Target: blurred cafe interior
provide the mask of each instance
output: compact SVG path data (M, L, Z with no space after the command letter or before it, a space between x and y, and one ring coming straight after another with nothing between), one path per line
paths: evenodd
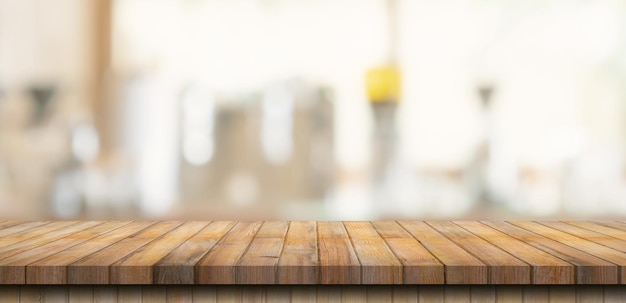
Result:
M368 220L391 218L434 219L620 218L626 215L626 2L618 0L441 0L0 0L0 219L147 218L231 219Z

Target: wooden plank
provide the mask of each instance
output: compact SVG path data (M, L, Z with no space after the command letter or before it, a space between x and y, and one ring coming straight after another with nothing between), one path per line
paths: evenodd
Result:
M576 279L576 284L614 284L618 282L618 269L616 265L594 256L554 240L518 227L505 222L489 222L485 221L484 224L489 226L521 241L544 251L563 260L575 265L577 270Z
M497 247L451 222L438 221L426 222L428 224L443 234L451 240L489 266L490 276L489 274L489 284L530 284L530 268L528 264L516 258Z
M17 234L18 233L23 233L30 230L44 226L50 223L50 221L33 221L31 222L24 222L20 224L11 225L7 226L1 230L0 231L0 237L4 238L8 236ZM5 242L5 246L10 244ZM15 238L14 235L13 238Z
M552 222L537 222L541 224L561 231L590 241L604 246L609 247L622 252L626 252L626 242L623 240L590 230L562 222L550 221ZM626 237L626 232L623 232L621 236Z
M286 303L291 302L291 287L277 286L265 286L266 292L266 302L277 303Z
M263 223L249 247L236 266L236 284L273 284L277 283L277 274L276 269L283 246L285 236L289 226L289 222L283 221L271 221Z
M54 286L44 286L42 290L43 290L43 296L42 301L45 302L66 302L69 300L69 296L68 289L64 287Z
M549 302L554 303L568 303L575 302L576 298L576 291L575 286L570 286L560 285L558 286L550 286L550 297Z
M616 286L614 285L610 286L606 285L608 286L604 286L604 295L603 293L604 302L611 303L621 303L626 302L626 288L620 285L621 286Z
M9 220L5 221L0 221L0 231L7 228L20 224L28 223L29 222L14 220Z
M619 266L621 275L620 280L622 283L626 283L626 270L623 269L626 267L626 254L624 253L573 235L546 226L535 222L511 222L512 224L530 231L541 234L543 236L590 254L599 256L603 259Z
M105 223L102 221L98 222L90 221L86 222L70 221L62 221L58 222L54 222L40 227L27 230L10 236L5 238L0 238L0 260L28 250L32 248L37 247L66 236L75 232L100 224Z
M532 266L531 284L570 284L574 283L575 269L573 265L562 260L519 240L487 226L476 221L458 221L454 223L474 234Z
M67 280L68 284L109 284L110 280L109 267L126 256L134 252L141 247L149 243L159 236L168 232L182 224L182 222L172 221L166 221L155 224L136 234L107 247L71 264L67 268Z
M152 284L154 280L153 271L153 266L159 262L164 257L179 246L181 244L207 226L210 222L200 221L189 221L163 235L157 239L144 246L117 262L110 266L110 278L112 283L119 284Z
M44 297L43 296L43 287L41 286L37 286L28 285L24 286L20 286L20 302L42 302Z
M568 224L583 228L605 235L610 236L614 238L626 241L626 232L618 229L588 221L564 221Z
M403 266L403 284L444 284L445 280L444 266L421 244L414 238L396 222L392 221L382 221L378 222L373 222L373 225Z
M404 228L438 259L442 263L445 265L445 280L446 284L484 284L488 283L488 266L470 254L453 242L423 222L413 221L399 221L400 225Z
M222 238L204 258L200 260L196 266L196 279L198 284L236 284L236 275L235 266L247 249L261 225L261 222L239 222Z
M352 245L344 225L340 222L317 222L318 234L319 259L320 265L320 284L361 284L361 272L360 263Z
M216 221L211 223L202 230L184 242L156 264L153 269L156 284L194 284L195 280L195 272L194 265L233 227L236 222L232 221Z
M315 284L319 282L318 266L317 237L316 223L313 221L295 221L290 223L289 228L285 237L283 250L278 261L278 284Z
M26 268L26 281L30 284L67 284L67 266L91 254L117 242L148 227L154 223L150 222L120 222L118 228L114 228L97 237L70 248L66 249L30 264Z
M343 222L351 240L353 246L361 264L361 278L362 284L401 284L403 272L401 263L393 254L387 245L374 228L370 222Z
M22 252L0 260L0 283L5 284L22 284L26 283L25 269L27 265L34 262L63 250L67 249L96 237L103 232L108 232L128 223L126 222L107 222L102 224L98 224L90 228L82 230L82 228L71 234L65 237ZM37 281L28 281L32 283Z
M626 223L614 221L593 221L594 224L602 225L605 226L623 231L626 231Z

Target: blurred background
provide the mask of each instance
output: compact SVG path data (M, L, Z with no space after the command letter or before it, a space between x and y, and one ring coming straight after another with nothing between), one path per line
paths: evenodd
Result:
M43 218L343 219L424 218L510 219L521 218L609 218L626 216L626 2L618 0L441 0L90 0L0 0L0 218L38 219Z

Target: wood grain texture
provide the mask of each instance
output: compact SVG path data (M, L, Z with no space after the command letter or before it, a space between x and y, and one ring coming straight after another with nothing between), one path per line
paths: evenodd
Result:
M318 222L318 238L320 270L320 284L361 284L361 270L360 263L352 245L344 225L340 222Z
M626 283L626 270L623 269L626 265L626 254L622 252L613 249L565 232L549 227L544 224L533 222L512 222L512 224L556 241L585 252L592 255L601 256L601 258L617 265L620 267L620 279L621 283Z
M136 251L110 266L110 278L113 284L152 284L154 280L153 271L153 266L181 244L208 225L208 222L196 221L191 221L185 223Z
M402 265L389 248L370 222L344 222L345 226L358 257L361 264L361 284L402 284L402 280L403 272Z
M379 285L368 289L383 289L371 294L375 301L393 299L396 292L406 290L417 302L430 293L436 301L468 295L473 301L507 298L506 291L514 288L498 288L501 294L486 290L494 288L447 288L441 293L428 288L427 284L561 284L565 285L586 284L606 285L624 282L626 259L626 224L610 221L593 222L579 221L520 222L468 221L412 221L344 222L282 221L250 222L224 221L166 221L162 222L106 221L81 221L38 222L0 221L0 267L0 284L44 284L43 288L34 287L40 298L51 297L67 301L93 297L94 301L111 301L126 297L130 300L137 300L137 292L116 287L113 293L103 293L97 285L162 284L162 288L140 288L139 298L150 298L154 301L188 301L197 299L212 302L221 297L247 301L306 301L370 297L361 289L317 294L310 285L324 284L353 285ZM53 284L83 284L91 290L85 292L60 291ZM199 284L221 284L242 286L231 288L212 288L203 299L202 290L190 286ZM272 292L271 283L303 287ZM600 298L597 286L594 292L584 292L584 297L591 301ZM412 289L396 288L403 284L422 285ZM244 288L242 284L267 285L262 288ZM566 288L548 288L560 293ZM518 288L511 297L519 298Z
M537 248L576 266L576 284L614 284L618 283L618 269L616 265L592 255L539 234L534 233L505 222L486 222L485 220L484 224Z
M196 282L200 284L236 284L236 266L241 258L245 253L260 227L263 222L239 222L226 234L204 258L200 260L196 266Z
M445 280L444 266L435 257L396 222L390 221L372 223L380 235L385 241L392 251L402 264L403 268L403 284L443 284Z
M166 233L181 225L184 222L170 221L165 222L160 222L149 227L136 234L87 256L71 264L67 268L67 280L68 284L108 284L111 282L110 277L110 266L145 245L149 243L164 233Z
M195 271L193 266L234 226L235 221L216 221L211 223L202 230L184 242L157 263L154 265L154 276L156 284L194 284L195 278Z
M486 265L459 246L424 222L414 221L401 221L400 224L441 262L445 265L445 284L487 284L489 280L488 266Z
M284 241L284 246L278 262L278 284L317 284L319 281L318 268L318 262L317 235L316 222L311 221L305 222L299 222L295 221L290 223L288 231Z
M474 221L463 221L454 223L469 231L508 253L532 266L531 284L573 284L575 274L573 265L521 241L478 222Z

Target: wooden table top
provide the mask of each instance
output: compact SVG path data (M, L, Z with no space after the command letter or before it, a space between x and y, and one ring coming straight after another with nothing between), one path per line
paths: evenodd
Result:
M0 284L626 284L626 222L552 221L548 222L458 221L353 221L349 222L281 221L248 222L234 221L0 221Z

